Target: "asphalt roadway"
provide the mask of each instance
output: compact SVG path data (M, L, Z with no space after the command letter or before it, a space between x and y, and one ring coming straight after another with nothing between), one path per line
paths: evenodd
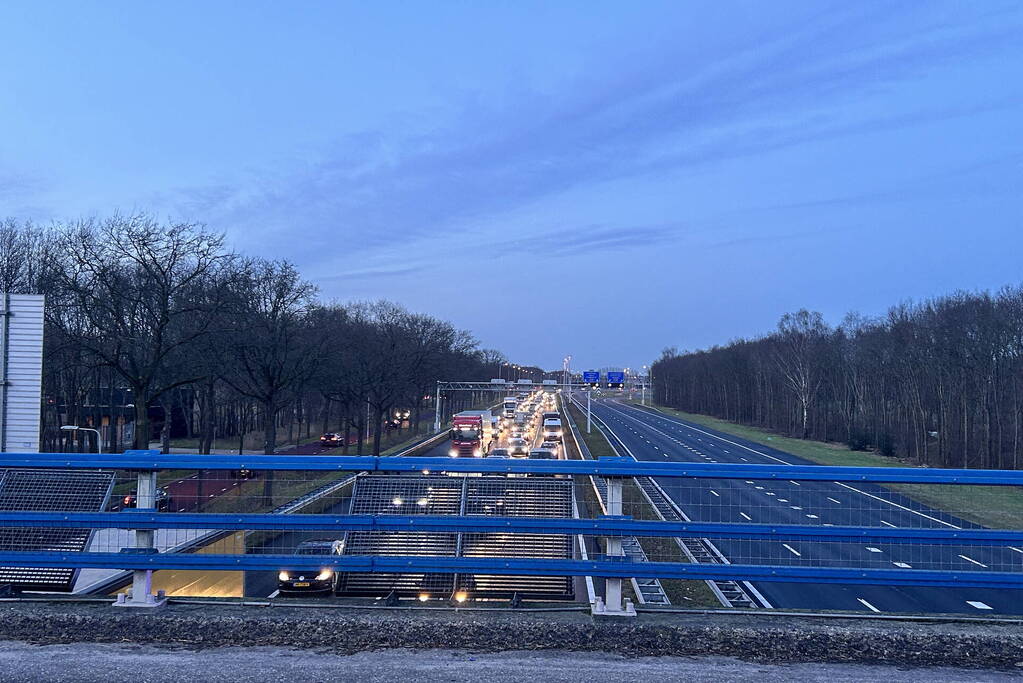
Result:
M976 526L875 485L816 482L720 480L681 481L661 477L657 483L693 521L781 524L911 527L972 527ZM1023 565L1023 550L997 547L815 542L778 540L714 540L714 544L732 563L822 566L857 566L896 569L928 568L961 570L1019 571ZM919 613L1023 614L1023 591L1017 590L764 582L753 584L773 607ZM814 464L793 455L656 412L611 400L593 400L592 409L637 460L753 464Z

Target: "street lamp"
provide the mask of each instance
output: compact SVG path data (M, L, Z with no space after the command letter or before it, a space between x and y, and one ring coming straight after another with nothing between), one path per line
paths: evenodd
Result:
M102 454L102 438L99 430L92 428L81 427L77 425L65 425L60 427L60 431L68 431L72 432L83 431L94 432L97 436L97 444L98 454Z

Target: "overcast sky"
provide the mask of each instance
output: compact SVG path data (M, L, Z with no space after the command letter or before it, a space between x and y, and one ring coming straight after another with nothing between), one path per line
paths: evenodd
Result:
M594 2L42 2L0 3L0 214L39 222L136 210L207 223L247 254L292 259L330 300L387 298L452 321L517 361L558 368L569 353L576 368L647 363L666 346L695 348L768 331L785 312L807 306L837 323L848 310L875 315L897 301L1023 282L1023 3L988 0L973 2Z

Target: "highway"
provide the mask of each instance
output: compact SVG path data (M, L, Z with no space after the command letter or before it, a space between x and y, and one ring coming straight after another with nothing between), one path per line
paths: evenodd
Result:
M972 527L977 526L874 485L816 482L721 480L691 480L683 483L663 477L657 482L688 517L694 521L783 524L912 527ZM930 568L1003 571L1023 569L1023 549L970 546L931 546L845 542L838 543L777 540L714 540L714 545L734 564L791 564L813 566L859 566L895 569ZM748 464L814 464L790 454L612 399L593 400L592 411L634 459L647 461L710 462ZM1010 590L757 582L754 586L774 608L859 610L889 612L1023 614L1023 590Z
M289 553L303 541L329 537L327 532L288 532L269 540L260 546L250 549L254 553ZM277 572L244 572L244 596L249 597L277 597ZM451 439L443 438L431 447L417 454L426 457L448 457L451 446ZM350 490L346 490L345 495L339 498L337 503L323 511L322 514L349 514L352 502ZM538 427L528 435L531 448L539 447L541 440L541 431ZM507 429L502 431L500 438L493 444L491 448L506 447L511 430ZM323 451L310 451L315 454Z

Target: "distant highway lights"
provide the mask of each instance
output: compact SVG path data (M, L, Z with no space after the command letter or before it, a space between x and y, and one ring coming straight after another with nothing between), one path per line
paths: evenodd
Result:
M67 431L71 432L86 431L95 433L97 437L97 449L98 454L102 454L102 439L100 431L96 429L83 427L76 425L65 425L60 427L60 431Z

